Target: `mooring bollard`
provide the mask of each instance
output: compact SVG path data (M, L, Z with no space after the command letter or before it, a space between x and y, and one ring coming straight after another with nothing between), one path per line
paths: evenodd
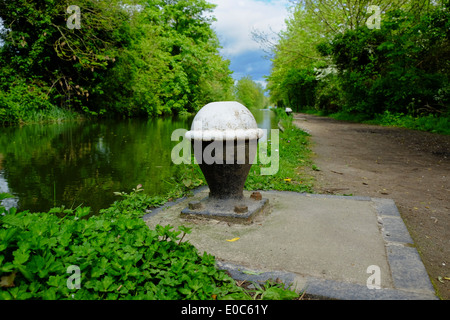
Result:
M186 138L191 141L196 159L204 175L210 190L209 197L200 201L201 205L197 203L186 208L182 211L182 215L197 215L238 222L244 221L249 222L254 215L262 210L267 202L267 199L257 198L245 198L243 193L244 185L256 154L258 141L263 135L263 130L258 128L255 118L245 106L237 102L215 102L206 105L198 112L194 119L190 130L186 134Z

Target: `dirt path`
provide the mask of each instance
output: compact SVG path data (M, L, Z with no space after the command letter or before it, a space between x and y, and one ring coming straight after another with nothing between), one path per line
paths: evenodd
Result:
M316 155L313 160L320 171L311 172L316 180L315 193L342 194L388 198L394 200L422 258L423 262L438 293L442 299L450 300L450 281L442 278L450 276L450 136L445 136L398 128L391 128L343 122L327 118L303 114L294 114L294 123L312 135L312 148Z

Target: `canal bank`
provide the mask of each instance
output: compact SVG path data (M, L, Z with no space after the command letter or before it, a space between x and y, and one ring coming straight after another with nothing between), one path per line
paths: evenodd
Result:
M185 184L189 188L195 175L191 165L176 165L172 163L171 154L172 149L178 142L171 139L174 130L191 128L192 116L174 118L105 120L101 121L76 121L20 126L0 127L0 192L11 193L15 197L2 203L8 208L15 207L19 210L29 210L33 212L44 212L54 207L64 206L68 208L75 208L79 206L89 206L93 212L98 212L120 199L113 192L128 192L140 184L144 187L144 192L150 196L164 196L180 184ZM275 115L271 110L252 110L259 127L268 130L276 127Z

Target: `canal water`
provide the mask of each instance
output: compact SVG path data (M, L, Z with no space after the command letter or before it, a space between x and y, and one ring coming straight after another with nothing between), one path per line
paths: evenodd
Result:
M88 206L95 212L112 204L118 197L114 195L114 191L129 192L139 184L143 186L145 193L152 195L163 195L170 190L175 180L181 176L180 167L171 162L171 150L178 142L171 141L172 132L179 128L190 129L193 117L175 118L109 120L94 122L65 122L52 124L9 127L0 127L0 192L7 192L14 195L14 199L5 199L2 204L8 208L13 207L34 212L44 212L55 206L64 206L68 208L74 208L80 205ZM272 110L252 110L259 127L270 133L270 128L277 128Z

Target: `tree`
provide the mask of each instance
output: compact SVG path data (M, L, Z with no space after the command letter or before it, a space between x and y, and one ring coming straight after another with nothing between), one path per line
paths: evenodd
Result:
M0 15L7 30L1 36L4 43L0 53L2 62L1 66L3 73L2 88L6 93L12 86L21 85L29 86L33 90L41 90L46 92L45 97L52 103L64 108L72 108L79 110L86 106L90 96L96 93L95 83L101 81L103 73L115 60L118 50L127 45L128 38L126 24L130 16L117 0L100 1L86 0L77 0L70 3L82 8L82 29L69 28L66 21L70 15L67 11L69 1L59 0L23 0L13 1L1 0L0 5Z
M236 99L244 105L249 108L254 108L261 109L266 107L266 100L264 94L264 90L261 84L257 83L252 80L250 76L245 76L236 83L235 92Z
M219 90L217 97L211 90L212 86L217 88L219 84L224 86L223 91L228 92L232 89L231 73L228 68L229 62L222 59L218 54L219 43L216 35L210 26L214 19L211 15L212 10L215 6L203 0L160 0L161 13L159 17L159 23L163 28L162 35L164 40L163 44L171 56L169 64L174 75L174 81L167 83L168 92L179 94L165 103L173 104L172 109L179 110L186 106L189 111L196 111L205 104L225 94ZM207 94L200 91L206 88Z
M321 30L323 37L328 34L332 37L339 33L342 33L348 30L354 30L358 27L364 26L371 15L375 14L373 11L369 13L369 6L375 6L380 8L380 14L384 14L389 11L400 9L412 14L417 18L434 7L442 4L442 1L436 0L416 0L412 1L408 0L295 0L296 8L301 8L310 14L315 22L321 26Z
M32 98L31 109L53 105L94 115L149 116L195 111L208 102L230 96L233 88L229 61L223 59L218 53L219 43L211 27L213 6L204 0L73 0L20 0L16 1L0 0L0 15L7 29L1 35L4 45L0 50L2 78L0 100L0 115L15 113L14 121L33 110L24 109L17 97L27 91ZM69 5L78 7L81 14L80 28L69 28L72 11L67 11ZM37 103L47 99L49 104Z
M389 12L386 16L382 29L374 31L363 28L348 31L341 35L336 36L331 45L332 57L339 71L339 78L343 85L342 89L346 96L346 102L342 109L346 111L356 111L370 116L386 111L415 115L433 113L441 114L449 111L449 66L444 57L449 56L450 14L447 8L438 9L423 15L418 21L414 14L399 10Z
M316 78L320 81L314 93L322 108L329 106L336 108L336 103L342 102L340 92L342 83L338 82L336 75L337 69L335 63L339 65L339 60L334 59L330 49L335 40L344 34L350 35L357 30L366 30L372 37L378 34L376 29L370 31L365 23L376 13L368 11L369 5L378 6L381 20L383 24L387 13L400 9L415 21L419 21L421 17L439 7L443 6L444 1L424 0L411 1L401 0L297 0L291 11L291 15L286 22L287 26L286 31L280 33L280 38L274 49L271 74L268 78L268 86L272 103L298 108L292 101L294 84L299 88L295 90L302 90L305 78L297 76L301 74L305 75L312 70L316 72ZM352 55L351 51L357 47L358 43L351 45L351 41L348 41L349 46L342 50L343 55ZM365 82L371 80L357 77L351 80ZM372 66L371 64L365 64L366 68ZM377 42L376 38L369 41ZM298 77L298 84L294 78ZM326 72L328 76L322 77ZM321 97L321 93L327 96ZM370 55L365 57L369 59ZM287 86L282 84L291 84Z
M272 60L272 68L271 73L267 79L270 98L273 103L281 107L285 105L297 110L298 106L291 105L292 101L293 77L293 70L298 70L295 72L310 72L311 69L322 66L326 64L326 59L316 50L316 46L323 40L323 36L320 31L319 25L314 23L314 17L300 6L293 9L291 18L286 21L286 31L280 32L280 39L274 48L274 56ZM287 82L291 85L286 87ZM291 89L291 93L287 92Z

